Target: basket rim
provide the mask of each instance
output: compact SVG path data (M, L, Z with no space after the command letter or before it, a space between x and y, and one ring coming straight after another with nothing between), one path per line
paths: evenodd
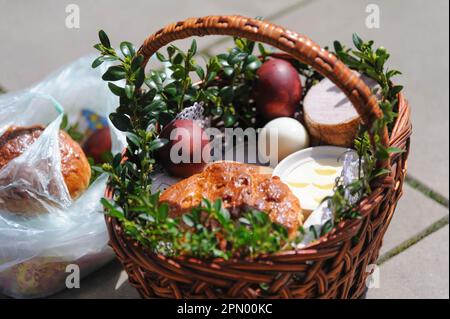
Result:
M334 255L338 254L343 240L355 236L361 225L362 218L343 221L333 227L331 231L313 242L301 248L260 255L254 258L231 258L227 260L220 258L202 259L190 256L166 256L156 253L145 247L129 236L124 234L119 221L114 217L105 214L105 221L108 228L110 240L110 246L113 238L122 240L126 246L136 248L147 255L177 265L188 263L193 263L201 265L225 265L240 264L247 262L254 264L259 263L263 264L286 260L294 257L306 260L311 260L322 257L322 255ZM403 93L398 93L398 115L395 120L391 135L389 140L391 145L407 151L408 140L412 132L412 126L410 120L410 106ZM394 184L394 180L389 176L384 183L375 186L371 195L362 199L357 207L363 217L370 213L372 207L378 204L383 200L385 190L397 187L398 183ZM112 199L112 190L108 185L105 191L105 198ZM395 163L400 154L391 154L391 163Z

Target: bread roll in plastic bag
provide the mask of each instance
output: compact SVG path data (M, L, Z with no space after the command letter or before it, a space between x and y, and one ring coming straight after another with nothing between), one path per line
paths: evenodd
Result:
M79 269L80 279L102 266L113 258L113 253L107 245L108 237L100 201L103 196L107 181L107 175L102 175L77 197L72 198L63 176L60 150L62 113L66 113L70 122L84 112L105 120L111 132L112 153L116 153L121 151L125 145L125 137L110 124L107 116L118 106L118 98L111 94L106 84L101 78L107 67L106 63L97 69L91 69L92 55L78 60L53 74L40 83L28 89L18 92L0 95L0 137L12 127L27 127L41 125L41 131L37 139L18 156L6 163L0 170L0 293L15 298L38 298L48 296L66 288L66 280L69 275L76 276L74 269Z

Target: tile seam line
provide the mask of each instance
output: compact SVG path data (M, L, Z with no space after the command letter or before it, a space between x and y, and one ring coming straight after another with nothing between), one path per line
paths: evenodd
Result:
M443 195L439 192L428 186L423 182L419 179L413 176L409 173L408 174L405 178L405 180L406 184L421 193L428 198L448 209L449 209L449 199L445 196Z
M382 265L394 257L402 253L415 245L434 233L440 230L449 224L449 213L447 215L441 218L418 233L414 235L409 238L382 255L377 261L377 265L380 266Z

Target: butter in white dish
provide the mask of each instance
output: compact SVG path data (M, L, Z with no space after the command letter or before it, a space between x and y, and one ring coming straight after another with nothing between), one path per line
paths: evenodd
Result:
M312 159L307 161L292 170L284 179L287 184L298 198L302 200L302 208L311 211L317 208L324 198L333 194L336 178L341 175L342 167L342 163L331 158L317 159Z
M283 182L287 184L296 196L299 198L302 209L311 212L318 208L325 197L333 195L336 178L341 176L343 165L344 153L355 151L346 148L331 146L319 146L305 149L291 154L278 164L275 169L273 175L279 176Z

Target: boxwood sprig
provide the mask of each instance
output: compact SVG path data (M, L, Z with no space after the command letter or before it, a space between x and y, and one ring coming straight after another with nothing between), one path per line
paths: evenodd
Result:
M373 49L374 41L363 41L360 36L355 33L353 36L353 42L355 49L346 48L338 41L334 41L334 46L335 54L350 68L366 75L374 80L378 83L379 87L375 89L374 93L378 98L379 105L383 113L383 117L375 122L371 128L373 135L373 140L370 139L367 127L361 127L359 133L354 142L354 146L359 156L359 178L348 185L344 185L341 179L337 178L334 195L326 198L329 202L334 213L336 223L346 219L351 219L359 216L360 214L350 202L346 194L357 195L362 198L362 197L371 193L371 184L374 179L381 177L390 173L390 171L384 168L377 168L376 165L377 160L385 160L389 158L391 154L403 152L403 150L393 147L386 147L381 144L381 138L382 130L386 125L390 131L397 115L396 111L398 108L398 94L402 91L403 86L394 84L392 80L394 76L402 74L397 70L391 70L385 67L390 55L384 47ZM375 143L374 148L371 142Z
M110 177L109 183L114 195L112 200L102 199L106 213L118 219L126 233L146 247L156 252L173 256L185 255L207 258L215 257L228 259L233 256L254 257L264 253L276 252L289 243L286 230L281 226L270 221L266 213L252 210L244 213L239 220L232 219L228 211L223 208L220 199L213 203L204 199L201 204L179 218L170 218L167 204L159 203L159 193L151 193L152 178L155 162L155 152L167 142L158 138L158 126L167 124L176 113L198 101L204 102L211 115L216 112L211 105L221 108L219 117L225 122L225 126L235 125L245 114L237 112L234 107L248 100L255 73L261 62L251 54L255 43L240 39L235 39L236 47L227 54L212 58L207 64L206 71L197 65L194 59L197 47L194 41L186 54L174 46L167 47L168 58L157 52L157 58L166 64L171 72L169 79L165 72L154 70L146 77L142 66L143 58L129 42L121 42L120 53L113 49L105 32L99 31L100 43L94 46L101 54L91 65L97 67L108 60L119 63L109 67L103 76L113 94L118 95L120 106L109 116L114 126L127 134L127 147L123 158L122 154L116 154L110 163L104 164L102 168ZM202 82L195 85L192 76L194 72ZM224 77L224 85L218 84L217 76ZM226 118L233 114L233 119Z

